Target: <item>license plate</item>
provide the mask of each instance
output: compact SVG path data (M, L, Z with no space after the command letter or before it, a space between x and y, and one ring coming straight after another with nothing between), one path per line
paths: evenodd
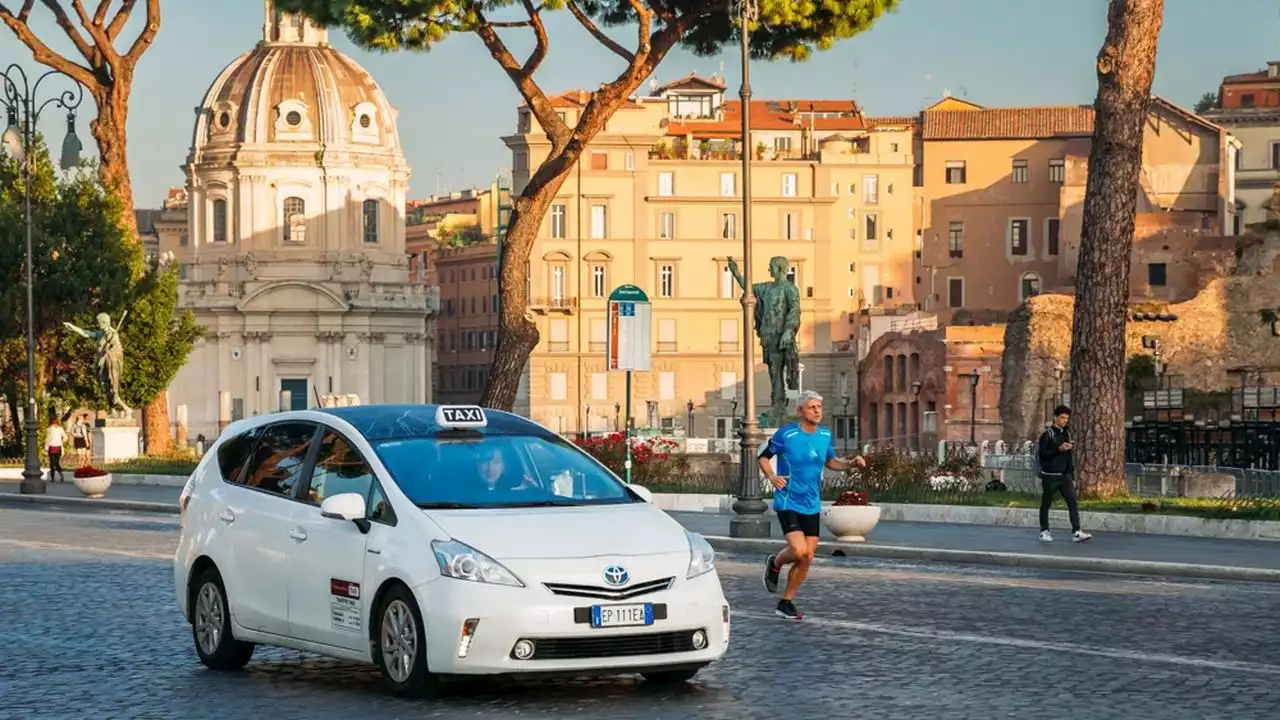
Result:
M594 628L623 627L630 626L648 626L653 624L654 616L652 604L644 603L645 604L622 605L599 605L591 607L591 623Z

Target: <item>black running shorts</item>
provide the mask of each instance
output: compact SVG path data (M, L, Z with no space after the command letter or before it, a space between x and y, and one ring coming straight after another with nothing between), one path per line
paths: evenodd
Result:
M794 532L802 532L805 537L818 537L820 533L820 514L802 514L792 510L781 510L776 513L784 536Z

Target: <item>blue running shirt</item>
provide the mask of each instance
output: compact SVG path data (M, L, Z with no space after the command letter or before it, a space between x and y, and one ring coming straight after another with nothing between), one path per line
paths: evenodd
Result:
M767 444L762 456L777 458L777 476L788 478L786 486L774 492L773 507L775 511L789 510L804 514L816 514L821 512L821 482L826 463L836 457L830 428L820 425L811 433L804 431L798 423L792 423L777 430Z

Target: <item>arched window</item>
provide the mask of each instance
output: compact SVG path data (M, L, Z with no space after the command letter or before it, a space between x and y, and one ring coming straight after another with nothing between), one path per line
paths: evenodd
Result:
M1041 293L1041 278L1036 274L1031 272L1022 274L1020 284L1021 300L1024 301Z
M365 244L377 244L379 241L379 202L375 199L366 199L363 203L363 211L362 215L363 219L363 240Z
M299 243L305 242L305 201L301 198L292 196L284 199L283 206L283 222L282 235L284 242Z
M227 240L227 203L225 199L215 199L212 204L212 241L216 243L225 243Z

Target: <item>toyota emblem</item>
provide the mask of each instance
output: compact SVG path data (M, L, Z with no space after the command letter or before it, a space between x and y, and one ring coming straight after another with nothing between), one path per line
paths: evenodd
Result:
M629 582L630 578L629 572L624 568L616 565L607 567L604 572L604 579L607 584L611 586L618 587L625 585Z

